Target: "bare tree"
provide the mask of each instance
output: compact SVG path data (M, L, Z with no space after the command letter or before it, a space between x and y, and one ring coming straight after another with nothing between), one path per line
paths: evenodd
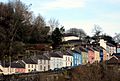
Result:
M52 31L57 27L60 25L59 21L53 18L51 18L48 22L49 26L51 27L51 31Z
M98 25L94 25L94 27L93 32L95 36L99 36L102 32L102 28Z

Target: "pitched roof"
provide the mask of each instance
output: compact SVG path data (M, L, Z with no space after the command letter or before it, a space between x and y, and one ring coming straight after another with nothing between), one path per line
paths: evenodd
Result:
M75 48L75 49L71 51L74 52L81 54L81 50L80 52L79 48Z
M6 64L2 63L1 62L2 67L9 67L9 63L4 63Z
M74 53L70 50L66 50L64 54L64 55L68 55L72 56L73 54Z
M27 59L22 60L27 64L36 64L38 63L33 60L34 59L29 58Z
M62 58L63 57L63 53L60 51L54 51L56 52L51 52L50 55L50 57L58 57Z
M113 56L113 57L108 60L107 63L108 64L120 64L120 57Z
M114 53L111 55L120 56L120 53Z
M11 63L11 67L14 68L25 68L25 66L19 63Z
M82 47L79 48L79 49L84 52L88 52L86 48Z
M87 47L87 49L93 51L94 53L94 49L91 47Z
M108 47L109 46L115 47L116 46L110 43L107 43Z
M44 54L40 54L42 55L38 55L33 58L34 60L36 57L36 60L41 59L45 60L49 60L49 56L48 56Z
M100 49L96 47L94 47L92 48L96 51L100 51Z

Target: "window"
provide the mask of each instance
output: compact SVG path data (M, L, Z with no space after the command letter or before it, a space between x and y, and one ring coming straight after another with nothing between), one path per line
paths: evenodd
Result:
M68 56L68 61L70 61L69 57Z
M33 64L32 67L33 69Z
M36 69L36 64L35 67Z
M40 65L40 70L42 70L42 65Z
M30 68L30 64L28 64L28 68Z
M44 64L46 64L46 60L44 60Z
M50 61L48 59L48 64L50 64Z
M42 60L40 60L40 64L42 64Z
M46 68L44 65L44 70L45 72Z
M50 69L50 65L48 65L48 69Z

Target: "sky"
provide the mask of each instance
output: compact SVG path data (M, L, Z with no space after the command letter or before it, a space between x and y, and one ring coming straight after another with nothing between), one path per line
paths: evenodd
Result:
M38 14L41 14L44 18L46 22L51 18L53 18L57 20L59 20L60 25L63 25L65 28L67 30L71 28L76 28L83 29L88 35L92 36L93 34L94 24L99 25L102 29L104 34L105 32L108 35L114 36L116 32L117 33L120 33L120 0L20 0L27 5L28 5L32 4L30 8L34 13L37 17ZM0 2L6 2L9 0L0 0Z

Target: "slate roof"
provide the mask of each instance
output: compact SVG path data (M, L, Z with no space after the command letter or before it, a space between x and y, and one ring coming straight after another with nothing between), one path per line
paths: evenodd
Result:
M107 43L108 47L109 46L115 47L116 46L110 43Z
M120 56L116 56L118 57L114 56L108 60L107 63L108 64L120 64Z
M94 53L94 49L91 47L87 47L87 49L93 51Z
M114 53L111 55L120 56L120 53Z
M45 60L47 60L51 59L47 56L43 54L42 55L38 55L34 57L33 58L33 62L34 60L37 64L39 58L40 61L40 59Z
M33 60L34 59L29 58L27 59L22 60L27 64L36 64L38 63Z
M63 53L60 51L54 51L56 52L51 52L50 55L50 57L58 57L62 58L63 57Z
M73 56L73 52L70 50L66 50L64 53L64 55L68 55Z
M88 52L86 48L82 47L79 47L80 50L84 52Z
M101 50L97 47L93 47L94 50L99 52Z
M81 50L80 52L79 48L74 48L76 49L72 50L72 52L76 52L80 54L81 54Z
M11 67L14 68L25 68L25 66L19 63L11 63Z
M4 63L6 64L2 63L1 62L2 67L9 67L9 63Z

